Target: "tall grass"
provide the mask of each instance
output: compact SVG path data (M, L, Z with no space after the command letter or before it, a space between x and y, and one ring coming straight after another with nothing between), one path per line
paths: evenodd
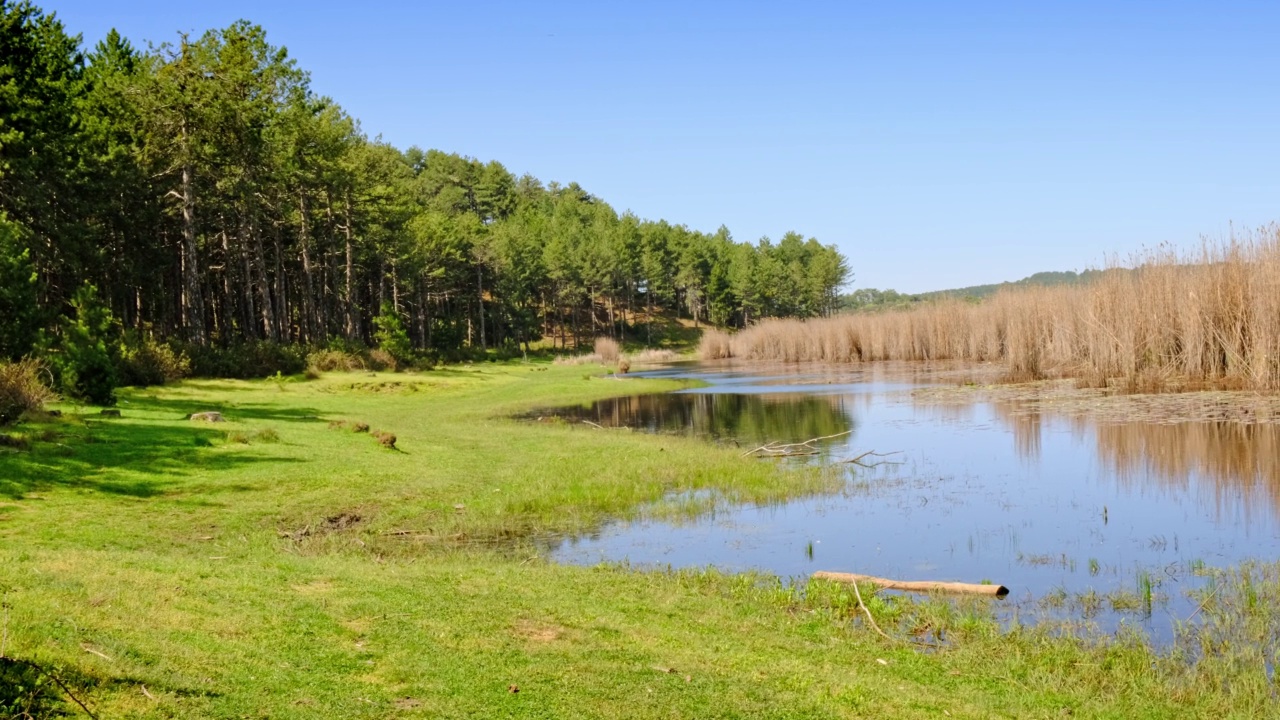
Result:
M49 374L37 360L26 359L12 363L0 361L0 426L16 422L25 412L42 409L44 403L53 400L55 396L46 383Z
M615 362L619 359L621 352L621 345L616 341L607 337L597 337L594 342L594 352L605 362Z
M1163 247L1136 256L1131 268L1113 267L1088 285L1006 289L980 305L949 299L911 310L807 320L767 320L731 336L713 330L705 333L699 354L705 359L732 357L746 360L837 362L957 360L1003 362L1012 381L1071 376L1090 386L1111 386L1134 392L1210 387L1280 391L1280 225L1275 225L1219 242L1205 241L1198 251L1186 253Z

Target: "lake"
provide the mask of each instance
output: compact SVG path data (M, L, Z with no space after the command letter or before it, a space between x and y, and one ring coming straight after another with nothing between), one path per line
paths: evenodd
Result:
M647 521L610 524L593 535L553 542L550 555L560 562L593 564L604 560L677 567L715 566L729 571L760 570L796 579L824 569L912 580L992 581L1012 590L1002 612L1012 616L1084 616L1107 630L1124 623L1141 625L1156 639L1169 636L1174 619L1186 619L1197 607L1184 593L1207 582L1206 570L1254 558L1275 558L1280 545L1280 425L1220 422L1104 422L1085 415L1047 413L1019 401L969 400L938 402L921 389L968 382L966 373L908 366L752 368L691 365L639 374L688 380L702 384L672 393L623 397L570 408L542 408L534 414L656 433L687 434L749 450L771 442L789 443L847 433L818 443L819 455L781 461L838 463L871 451L883 454L862 459L873 467L842 463L850 478L844 492L764 507L736 507L680 523ZM1143 603L1142 586L1153 587L1152 604Z

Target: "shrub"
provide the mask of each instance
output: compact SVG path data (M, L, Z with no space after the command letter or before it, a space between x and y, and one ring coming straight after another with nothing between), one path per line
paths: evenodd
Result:
M52 400L55 396L41 378L48 373L42 364L35 360L28 359L14 363L0 362L0 426L16 422L24 413L41 409L44 403Z
M376 327L374 336L380 348L394 358L396 364L409 364L413 358L412 344L398 314L390 303L383 303L380 314L373 320Z
M254 435L254 439L263 442L272 443L279 442L280 438L279 433L273 428L264 428L257 431Z
M357 371L366 370L368 366L366 360L356 350L330 349L324 349L312 352L307 357L307 365L309 369L313 369L318 372L343 371Z
M369 356L369 367L376 371L380 371L389 370L394 372L398 369L400 364L395 356L381 348L370 351Z
M290 375L301 373L308 363L305 348L293 345L286 345L265 341L251 341L240 344L224 347L188 345L183 349L190 358L191 374L200 377L210 377L243 379L266 378L277 374Z
M125 332L118 363L120 381L122 385L143 387L154 385L160 385L187 377L191 374L191 360L185 353L166 344L156 342L153 337L135 331Z
M617 361L621 353L621 348L618 342L610 338L604 337L597 337L594 342L594 354L600 357L601 362L607 364Z

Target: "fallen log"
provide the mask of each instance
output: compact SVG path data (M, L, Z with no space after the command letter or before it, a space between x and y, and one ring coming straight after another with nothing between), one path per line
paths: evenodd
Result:
M846 583L864 582L876 585L882 588L915 592L941 592L988 595L1002 597L1009 593L1009 589L1003 585L929 581L901 581L859 574L823 571L818 571L811 576L816 579L823 579Z

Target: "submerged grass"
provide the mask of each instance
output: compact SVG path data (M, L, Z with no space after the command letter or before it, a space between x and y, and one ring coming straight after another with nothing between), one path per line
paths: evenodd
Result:
M1055 376L1076 378L1086 387L1111 387L1130 392L1215 388L1280 391L1280 224L1222 241L1205 241L1198 252L1184 253L1163 246L1134 258L1131 268L1113 268L1088 285L1007 289L979 305L953 298L910 310L807 320L767 320L731 336L710 330L704 337L700 352L705 359L734 357L748 360L842 362L889 360L927 361L948 359L1003 363L1008 380L1021 382Z
M758 462L691 440L504 419L531 406L587 401L615 393L674 388L671 383L583 379L581 367L493 365L396 377L418 389L387 393L381 383L328 375L309 383L201 381L121 394L122 418L107 421L87 411L20 427L30 447L0 454L0 589L8 609L4 654L56 668L99 717L927 717L1170 716L1257 716L1273 706L1272 686L1259 656L1274 659L1278 571L1271 565L1222 572L1175 653L1161 655L1134 639L1059 637L1032 627L1001 631L989 600L904 599L862 590L875 622L895 635L939 645L935 650L884 639L868 629L849 588L818 582L798 586L765 575L557 565L545 562L540 537L591 532L608 518L705 512L709 501L766 503L830 488L826 475ZM368 423L398 439L394 453L349 427ZM183 419L211 409L227 418L215 427Z

